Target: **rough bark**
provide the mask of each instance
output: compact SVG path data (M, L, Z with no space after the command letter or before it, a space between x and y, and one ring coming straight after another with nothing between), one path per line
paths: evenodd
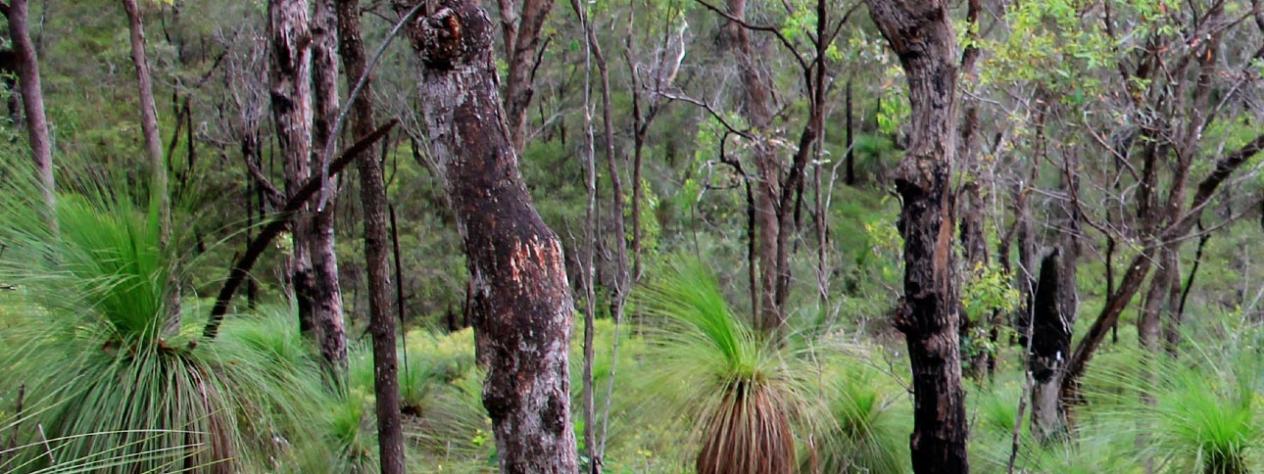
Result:
M55 207L55 186L52 157L52 146L47 119L45 112L37 54L29 33L28 4L27 0L13 0L7 12L10 34L16 59L20 93L24 110L29 142L38 179L41 185L50 229L56 234L57 224L54 213Z
M500 12L504 49L508 72L504 87L504 108L512 142L516 151L521 153L527 141L526 118L534 91L533 86L534 74L539 57L536 53L539 43L543 24L549 13L553 4L553 0L522 0L521 9L517 9L513 0L498 0Z
M464 243L473 284L472 317L476 333L476 349L488 372L482 398L492 420L502 473L575 473L578 468L570 411L568 351L573 309L560 241L535 210L517 166L518 157L513 146L496 86L496 70L492 55L492 23L474 0L439 0L430 16L408 26L408 35L424 67L420 87L424 117Z
M271 105L280 149L283 155L286 194L292 195L300 184L310 176L310 159L312 147L311 125L313 116L311 84L311 36L308 26L308 4L306 0L269 0L269 13ZM311 218L303 213L295 218L291 231L293 251L289 264L289 274L299 312L299 328L305 333L314 329L315 279L310 248L312 229Z
M390 281L388 261L387 196L380 162L370 158L358 160L364 224L365 257L369 296L369 330L372 334L375 374L374 383L379 445L380 471L384 474L399 474L404 472L404 440L401 426L395 327L391 314ZM349 81L356 81L367 73L367 64L360 27L358 0L337 0L336 10L340 54ZM360 95L347 106L352 107L351 128L354 137L365 137L373 128L372 81L366 81Z
M335 245L335 200L333 196L337 188L336 180L331 180L330 198L324 209L314 210L311 249L313 272L313 324L321 352L326 361L336 367L346 367L347 353L342 299ZM330 135L339 114L337 48L337 20L333 0L316 0L311 26L314 98L315 110L313 129L312 165L317 169L325 169L323 152L330 140L336 139Z
M170 203L168 193L168 173L158 129L158 122L151 75L145 50L146 43L142 15L135 0L122 0L129 22L131 56L137 79L142 133L146 151L151 169L153 191L159 196L161 241L165 246L170 239L171 229Z
M1062 274L1065 267L1060 249L1055 249L1042 262L1034 300L1031 334L1032 340L1029 346L1029 367L1033 381L1031 397L1033 431L1043 440L1052 440L1066 429L1060 401L1060 382L1068 355L1073 326L1069 311L1063 304L1066 300L1063 294L1066 290Z
M946 1L938 0L916 2L901 0L865 0L876 25L900 59L908 84L911 109L911 137L906 154L892 176L903 202L898 226L905 241L905 294L896 313L894 324L905 334L913 376L914 430L910 442L915 473L962 473L969 472L966 447L968 431L960 367L958 298L953 269L953 211L950 188L951 171L956 151L957 132L955 98L957 74L956 42Z

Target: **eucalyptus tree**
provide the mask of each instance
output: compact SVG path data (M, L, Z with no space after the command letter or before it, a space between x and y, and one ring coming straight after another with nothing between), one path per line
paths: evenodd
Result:
M518 168L518 155L507 126L497 87L492 24L486 12L474 0L445 0L435 3L427 16L408 24L407 34L422 66L419 88L422 112L434 157L440 168L463 239L473 286L471 307L478 358L487 371L482 399L493 425L502 473L577 472L576 442L571 424L568 342L570 338L573 307L560 239L541 219L533 205ZM417 2L407 2L396 7L417 8Z

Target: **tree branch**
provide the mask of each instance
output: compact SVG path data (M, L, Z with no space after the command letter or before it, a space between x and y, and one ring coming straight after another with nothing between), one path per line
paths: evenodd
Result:
M319 174L309 178L285 204L283 208L272 216L271 221L266 224L241 257L237 259L214 304L203 332L203 339L212 340L217 336L220 325L236 291L247 277L250 270L275 237L279 235L291 218L301 209L304 204L320 191L325 180ZM371 154L365 152L378 140L387 134L399 121L392 120L387 123L342 152L329 166L329 175L335 175L357 158L364 157L372 159ZM190 341L190 346L196 346L197 340Z

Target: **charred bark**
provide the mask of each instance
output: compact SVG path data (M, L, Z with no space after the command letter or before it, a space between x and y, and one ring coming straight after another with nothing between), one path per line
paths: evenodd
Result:
M910 442L914 471L918 473L968 473L967 447L968 429L962 385L958 331L959 319L952 246L954 221L949 181L956 152L957 128L955 93L957 78L956 41L946 1L908 2L896 0L866 0L872 17L898 57L906 74L911 107L911 135L908 151L893 175L902 203L899 228L904 240L904 294L894 324L905 334L913 376L914 430Z
M396 333L391 311L389 264L388 260L387 197L381 163L370 156L358 160L362 204L364 216L364 242L369 295L369 329L373 339L375 403L378 427L380 470L383 474L400 474L404 472L404 446L400 410L401 405L397 374ZM358 0L337 0L336 11L340 54L349 81L357 80L368 73L368 64L364 49L360 26ZM352 134L357 138L369 136L373 128L374 114L372 99L372 80L366 81L360 95L346 106L352 107L351 124ZM369 155L367 148L363 153Z
M1029 367L1033 383L1031 396L1033 432L1043 440L1052 440L1065 431L1064 415L1060 401L1060 382L1068 355L1073 326L1068 309L1063 305L1066 300L1063 294L1067 289L1064 285L1064 261L1060 249L1056 249L1043 259L1036 288L1032 314L1031 342L1029 346Z
M482 398L493 423L502 473L572 473L577 471L576 442L571 424L568 352L573 310L560 241L535 210L517 166L518 159L505 119L496 85L496 70L492 55L492 25L486 13L473 0L439 0L429 16L409 25L407 33L424 67L420 88L424 118L464 242L473 284L472 311L478 355L487 365L488 374Z

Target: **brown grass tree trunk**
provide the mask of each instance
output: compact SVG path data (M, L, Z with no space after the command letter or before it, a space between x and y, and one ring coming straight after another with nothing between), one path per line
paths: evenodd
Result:
M52 157L52 144L43 100L42 87L36 50L29 33L28 4L27 0L13 0L4 14L8 17L11 41L16 58L19 90L22 100L29 141L38 179L41 185L50 229L56 234L57 226L55 211L55 184Z
M335 200L332 195L337 190L336 178L330 178L331 196L324 209L314 210L311 255L313 267L313 324L322 356L333 367L346 367L347 353L343 314L343 306L335 245ZM333 0L316 0L311 26L315 115L313 125L312 165L316 169L325 169L323 151L330 140L336 140L331 135L339 111L337 50L337 21Z
M575 436L571 425L568 351L573 309L560 241L535 210L517 166L518 160L505 119L496 85L496 71L492 53L492 25L485 11L473 0L439 0L430 16L409 26L408 35L424 67L420 86L423 114L461 232L473 283L471 307L478 356L488 372L482 398L492 420L502 473L573 473L578 470Z
M400 474L404 472L404 441L401 423L395 328L391 312L390 283L388 257L387 198L381 163L371 157L358 159L362 205L364 216L364 239L370 310L369 318L375 373L374 384L379 446L380 471L384 474ZM339 50L349 82L357 81L368 72L360 26L358 0L337 0L336 9ZM352 107L351 122L352 133L358 140L371 134L374 128L372 81L366 81L359 96L346 106Z
M954 284L952 243L954 222L949 182L957 141L955 95L957 64L955 37L946 1L867 0L872 18L899 58L907 78L911 108L911 138L907 153L894 173L896 187L903 200L899 228L904 239L905 291L894 324L905 334L913 376L914 430L910 442L914 469L917 473L968 473L967 446L968 430L962 386L958 332L959 319L957 289Z
M306 0L270 0L268 5L271 60L270 71L272 112L281 150L283 155L286 193L292 195L309 176L312 145L311 127L313 116L311 78L311 34L308 25L308 4ZM298 308L300 329L307 334L314 328L315 280L311 252L312 221L306 211L295 218L291 231L293 249L288 271Z

